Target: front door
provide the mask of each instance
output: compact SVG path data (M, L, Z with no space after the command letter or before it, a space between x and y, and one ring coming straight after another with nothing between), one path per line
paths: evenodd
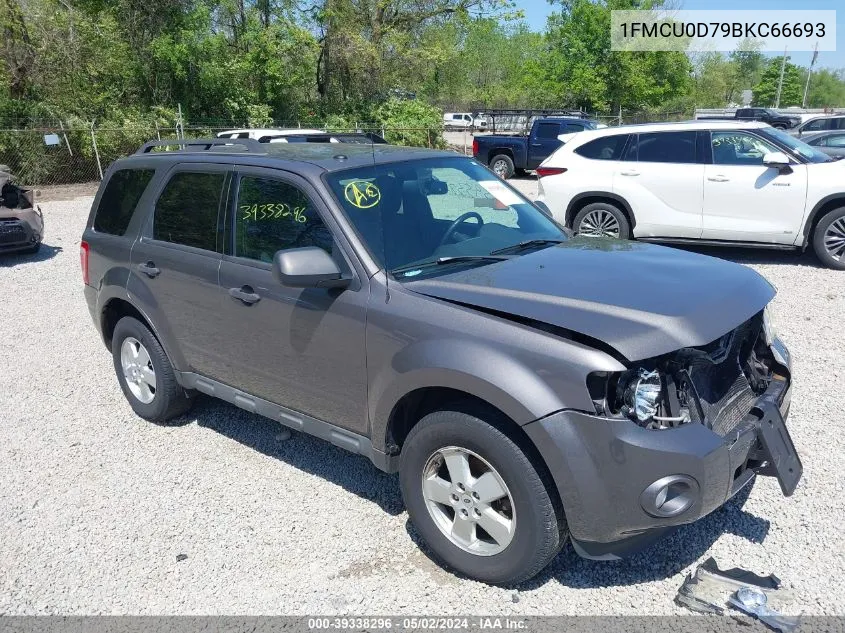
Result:
M742 131L712 131L711 136L713 163L705 167L702 239L785 244L792 244L801 229L807 190L807 166L793 160L789 170L783 171L763 165L763 155L782 151L753 133Z
M225 374L219 379L247 393L359 433L367 431L365 325L368 285L364 277L353 273L352 263L326 219L329 211L313 189L304 180L287 172L254 168L242 168L235 179L234 207L229 212L227 243L220 270L220 294L218 307L221 324L227 334L218 342L226 360ZM354 276L353 283L346 289L294 288L281 285L272 274L272 258L278 250L316 245L330 253L343 271Z
M528 157L526 169L534 169L564 143L558 137L562 131L560 122L538 122L535 133L531 135L528 140Z

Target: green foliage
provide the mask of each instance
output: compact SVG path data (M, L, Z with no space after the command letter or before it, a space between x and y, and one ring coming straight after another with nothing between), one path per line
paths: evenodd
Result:
M801 72L799 67L787 61L784 67L784 75L779 104L777 104L777 96L779 80L783 61L783 56L770 59L763 71L759 83L753 88L753 102L755 106L767 107L776 106L780 107L801 106L802 102L804 83L802 79L806 79L806 74Z
M845 70L841 70L835 71L827 69L823 69L811 73L807 105L812 108L820 108L836 106L842 106L845 102Z
M373 121L382 127L390 130L387 140L392 143L400 145L435 147L440 147L444 146L442 139L442 114L439 109L418 100L403 100L394 98L387 101L373 110Z

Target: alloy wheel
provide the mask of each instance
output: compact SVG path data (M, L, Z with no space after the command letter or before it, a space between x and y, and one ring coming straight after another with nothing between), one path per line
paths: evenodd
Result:
M845 216L831 223L825 232L824 237L824 244L827 251L833 258L842 261L845 256Z
M126 383L133 396L143 404L149 404L154 400L156 392L156 375L148 351L140 341L132 336L125 338L121 346L121 365Z
M455 545L463 550L476 555L489 556L502 552L510 543L515 533L516 519L512 496L501 475L484 459L468 449L452 446L436 450L428 459L422 473L422 488L428 512L440 531Z
M495 174L499 177L503 179L507 177L508 168L507 164L504 160L500 160L493 163L493 170Z
M582 218L578 228L579 234L591 237L607 237L620 238L620 227L619 222L615 216L609 211L604 209L597 209L590 212Z

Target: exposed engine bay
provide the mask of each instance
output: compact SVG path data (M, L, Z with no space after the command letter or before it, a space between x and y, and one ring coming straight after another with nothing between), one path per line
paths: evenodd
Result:
M703 424L722 437L738 425L750 410L755 399L766 391L779 366L771 349L772 335L765 315L762 311L740 326L705 346L686 348L642 363L624 372L606 377L604 398L596 400L595 381L590 387L599 414L613 417L626 417L645 429L664 430L691 423Z

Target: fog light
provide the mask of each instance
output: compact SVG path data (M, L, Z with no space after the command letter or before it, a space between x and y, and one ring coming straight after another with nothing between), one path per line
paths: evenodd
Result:
M669 475L654 482L645 489L641 495L640 502L643 509L651 516L662 518L669 518L678 516L690 509L699 498L699 484L694 478L686 475Z

